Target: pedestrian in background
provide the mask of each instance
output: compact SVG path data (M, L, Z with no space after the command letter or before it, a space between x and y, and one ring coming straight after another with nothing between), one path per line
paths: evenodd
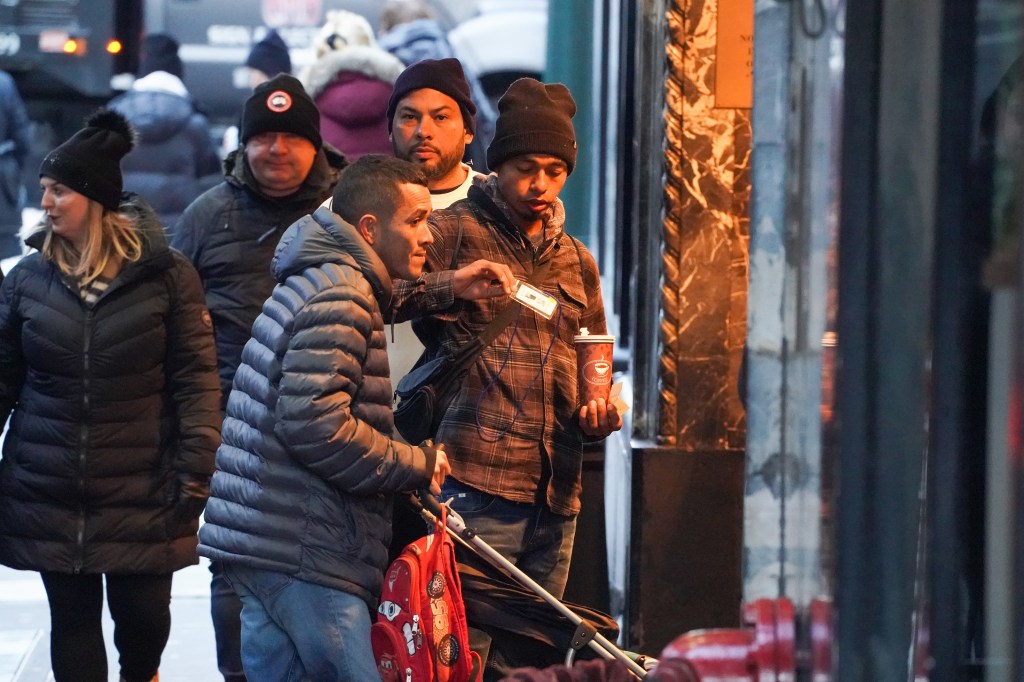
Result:
M386 111L395 80L404 68L400 60L377 46L369 23L360 15L343 10L328 11L326 21L314 42L316 60L305 69L301 79L320 110L322 134L325 140L343 153L350 162L368 153L388 154L391 150L388 134Z
M16 256L22 253L19 231L22 225L21 211L23 207L25 194L22 181L22 173L26 157L30 148L31 124L24 105L13 79L8 73L0 71L0 259Z
M427 176L433 208L445 208L466 197L474 179L484 176L462 161L468 146L475 138L477 109L471 95L471 89L460 62L452 57L438 60L424 59L406 68L398 78L387 108L388 128L395 156L408 160L420 166Z
M142 195L153 206L165 226L173 226L180 215L192 201L219 180L220 160L207 118L198 111L183 82L183 66L178 53L179 45L172 36L165 34L150 34L143 40L138 78L129 91L111 101L109 107L125 116L140 137L135 147L122 161L125 189Z
M345 159L322 144L318 109L295 77L281 74L256 87L244 105L241 123L241 145L226 158L224 180L188 206L171 235L171 245L183 252L196 267L204 286L215 332L224 409L245 344L250 337L252 325L275 284L269 267L281 234L297 219L315 210L331 194ZM227 682L245 681L240 657L240 603L216 560L211 564L211 609L216 639L218 667Z
M253 46L246 60L245 65L249 70L250 77L249 82L252 88L282 73L292 75L292 65L288 47L276 30L270 29L263 38Z
M406 68L398 78L388 106L388 125L395 156L409 161L420 167L426 176L433 209L445 208L466 196L475 177L484 177L462 161L468 144L474 139L476 108L470 94L470 88L459 61L453 58L423 59ZM392 341L389 347L389 361L394 386L413 366L424 349L408 321L391 326ZM393 560L406 545L425 534L427 528L421 517L400 501L395 506L393 517L393 537L389 554Z
M120 658L120 680L127 682L155 681L170 627L170 596L173 571L199 562L196 552L198 519L207 499L220 423L213 336L199 278L187 260L168 248L157 215L138 196L123 194L120 161L132 147L133 131L121 115L107 110L94 115L82 129L44 158L40 170L44 218L41 229L27 240L39 251L22 258L0 285L0 422L10 421L0 461L0 562L14 569L40 571L49 603L51 620L50 653L56 682L107 682L107 661L101 624L104 587Z
M445 32L436 19L436 13L432 7L422 0L387 0L381 12L378 45L397 57L408 67L424 60L441 60L458 57ZM460 62L459 72L454 83L464 82L474 107L473 125L469 131L474 134L464 151L477 172L487 173L486 149L493 136L496 113L477 75Z

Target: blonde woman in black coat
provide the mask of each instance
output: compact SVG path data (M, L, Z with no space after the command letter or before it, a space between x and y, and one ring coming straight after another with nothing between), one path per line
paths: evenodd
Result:
M121 681L143 682L155 679L170 627L170 592L173 572L196 562L198 518L207 498L214 453L219 440L219 392L211 325L198 276L186 259L168 248L157 215L139 198L122 194L120 161L133 144L133 130L119 114L102 110L89 120L86 127L49 154L40 166L44 227L28 241L40 251L22 259L0 285L0 422L11 419L0 462L0 564L41 573L51 612L51 661L56 681L107 682L107 665L101 626L104 578L120 661Z

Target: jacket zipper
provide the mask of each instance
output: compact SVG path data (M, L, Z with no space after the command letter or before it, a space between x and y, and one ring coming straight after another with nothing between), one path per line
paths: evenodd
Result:
M79 433L79 473L78 482L79 504L76 556L73 569L74 574L80 573L84 565L85 499L85 476L88 446L88 428L90 377L91 328L93 313L92 308L88 307L85 312L83 327L83 349L82 414Z

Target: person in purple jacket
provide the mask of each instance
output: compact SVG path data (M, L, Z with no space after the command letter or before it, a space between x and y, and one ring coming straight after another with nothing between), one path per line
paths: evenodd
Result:
M342 10L327 12L327 20L314 44L317 59L304 70L300 78L321 112L321 132L324 140L341 151L350 162L370 153L391 154L386 112L395 81L405 67L400 60L377 46L370 25L363 16Z

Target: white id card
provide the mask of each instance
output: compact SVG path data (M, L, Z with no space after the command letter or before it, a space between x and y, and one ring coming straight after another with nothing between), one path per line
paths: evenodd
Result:
M550 319L557 308L558 303L556 299L543 291L533 286L526 282L517 279L514 285L514 298L523 305L533 310L546 319Z

